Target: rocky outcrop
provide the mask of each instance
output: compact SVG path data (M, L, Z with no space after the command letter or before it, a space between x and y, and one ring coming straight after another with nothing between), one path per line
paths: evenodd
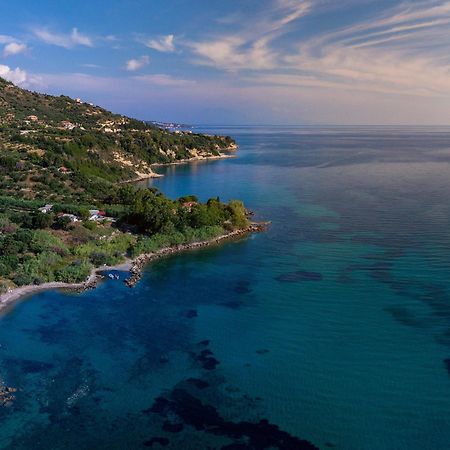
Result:
M8 387L4 385L0 384L0 406L10 406L14 400L15 398L14 394L17 390L16 388Z

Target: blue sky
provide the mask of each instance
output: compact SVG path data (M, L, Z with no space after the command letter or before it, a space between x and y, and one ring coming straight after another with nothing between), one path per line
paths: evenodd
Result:
M285 123L294 124L328 123L341 124L450 124L450 0L409 1L387 0L149 0L77 0L23 0L19 2L5 1L0 3L0 75L26 88L50 93L71 95L138 118L196 123L247 124Z

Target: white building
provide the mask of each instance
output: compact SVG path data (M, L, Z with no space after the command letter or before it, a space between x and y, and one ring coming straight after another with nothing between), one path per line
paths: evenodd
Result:
M38 208L39 211L45 214L49 213L52 210L53 206L52 204L46 204L46 205L40 208Z

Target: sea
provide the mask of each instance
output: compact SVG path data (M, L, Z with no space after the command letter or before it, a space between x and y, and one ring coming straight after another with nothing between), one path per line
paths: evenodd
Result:
M121 280L106 279L97 289L78 294L49 291L22 300L0 317L0 378L5 385L18 389L10 406L0 406L0 449L16 450L59 449L109 449L243 450L247 449L434 450L450 449L450 127L198 127L202 132L232 135L240 146L235 158L158 168L165 177L148 182L172 198L195 193L202 201L218 196L221 200L242 199L258 221L271 221L267 231L152 262L135 288L129 289Z

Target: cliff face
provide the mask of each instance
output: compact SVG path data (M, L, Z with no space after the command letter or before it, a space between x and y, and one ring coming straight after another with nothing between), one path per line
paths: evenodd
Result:
M218 156L221 150L232 148L236 145L231 138L179 132L173 133L131 118L113 113L90 103L64 96L57 97L24 90L0 78L0 188L4 191L31 198L57 192L74 193L107 189L108 183L114 183L151 174L150 165L156 163L169 163L192 158Z

